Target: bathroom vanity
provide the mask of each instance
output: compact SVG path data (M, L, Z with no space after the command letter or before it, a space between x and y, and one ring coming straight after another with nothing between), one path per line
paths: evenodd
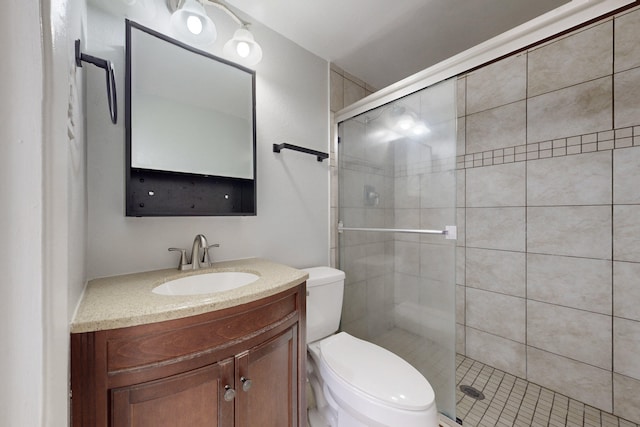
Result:
M72 426L306 426L305 375L305 285L307 273L260 259L216 263L210 268L189 272L165 270L93 280L89 283L71 329ZM152 290L164 282L191 274L207 273L213 271L240 271L255 274L260 278L252 283L233 290L201 295L171 296L153 294Z

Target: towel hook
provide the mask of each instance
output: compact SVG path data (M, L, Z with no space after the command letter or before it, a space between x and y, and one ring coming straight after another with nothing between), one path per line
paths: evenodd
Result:
M90 63L105 70L108 102L109 109L111 120L113 124L117 124L117 100L115 74L113 64L111 61L85 54L80 51L80 39L75 40L75 58L77 67L82 67L82 61Z

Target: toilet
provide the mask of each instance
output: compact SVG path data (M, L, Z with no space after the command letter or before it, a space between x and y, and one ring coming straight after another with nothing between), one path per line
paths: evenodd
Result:
M343 297L345 272L328 267L314 267L302 270L309 273L307 284L307 339L308 419L310 427L398 427L438 427L438 416L433 389L423 375L410 364L395 354L372 343L358 339L344 332L337 333L341 315Z

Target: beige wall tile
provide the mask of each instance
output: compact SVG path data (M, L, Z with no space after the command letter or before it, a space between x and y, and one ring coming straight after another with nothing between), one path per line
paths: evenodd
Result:
M527 99L527 142L537 142L607 130L612 128L612 85L610 77L606 77Z
M446 208L455 207L456 187L456 170L448 170L443 172L423 173L420 178L421 208Z
M526 293L525 276L526 278L526 255L521 252L513 252L482 249L466 248L466 282L467 286L520 297L525 297Z
M638 43L638 28L640 28L640 10L636 10L616 18L614 21L615 31L615 71L617 72L640 66L640 43Z
M564 307L556 305L527 300L527 344L531 346L599 367L604 369L611 370L612 364L611 348L612 342L611 317L604 315Z
M418 276L420 272L420 243L411 242L395 241L395 267L396 271L401 273Z
M350 323L363 318L366 314L366 281L361 281L359 282L351 283L345 286L344 291L344 302L342 310L342 323Z
M466 77L464 78L459 78L456 83L457 87L456 89L457 95L456 103L457 107L457 117L462 117L466 115Z
M610 151L584 154L577 156L568 156L527 162L527 206L580 205L611 204L612 199L612 155Z
M419 229L420 227L420 209L394 209L394 228ZM419 242L419 236L411 234L398 233L396 236L396 240Z
M395 189L394 193L395 201L395 206L398 208L420 208L421 193L421 189L420 185L421 179L419 175L413 175L411 176L397 177L395 180Z
M466 330L466 355L471 358L487 364L493 367L522 378L526 377L526 356L525 345L511 340L500 337L475 329L467 327Z
M466 294L466 325L498 336L522 343L525 343L525 299L482 290L473 288L467 287Z
M614 232L613 234L614 260L621 261L625 261L640 262L640 223L637 218L640 218L640 205L614 205Z
M534 300L610 315L612 303L612 284L611 261L550 255L527 254L527 297Z
M475 113L525 99L527 88L527 57L524 53L519 55L512 56L474 71L467 76L466 98L467 104L467 114Z
M456 246L456 285L465 285L466 280L465 279L465 275L466 266L465 268L466 260L466 248L461 246Z
M466 169L456 171L456 206L463 209L466 205L466 198L465 194L466 190Z
M636 422L640 422L640 381L615 373L613 375L613 386L614 400L613 404L614 408L614 414L623 418ZM632 427L631 424L624 424L625 426ZM619 426L623 426L622 421Z
M467 170L468 182L466 188L466 198L468 207L488 207L525 206L525 190L526 162L513 163L489 167L475 168Z
M366 94L364 86L360 85L353 81L348 78L344 78L344 108L356 102L365 97Z
M613 41L612 22L609 21L561 39L529 52L528 57L528 96L535 96L611 74L613 69Z
M613 151L613 199L615 204L640 204L640 175L640 148L634 146L633 148L617 149ZM640 117L638 121L640 124Z
M640 363L637 362L640 360L640 322L614 317L613 336L613 347L614 361L613 370L616 372L640 381Z
M458 156L466 154L466 117L459 117L457 120L457 131L456 135L457 139L456 154Z
M640 263L618 262L614 262L613 273L613 312L615 316L640 321Z
M445 283L453 283L455 278L455 246L448 247L438 244L423 244L420 245L420 276Z
M461 285L456 285L456 322L460 324L465 324L465 286Z
M466 209L462 208L456 208L456 215L457 235L456 246L466 246Z
M456 208L422 208L420 211L420 229L444 230L447 225L455 225L456 219ZM456 241L444 239L442 235L421 235L419 237L421 242L435 244L441 246L456 246Z
M562 207L556 206L554 207L527 207L527 251L535 253L609 259L611 255L611 206L576 206Z
M359 86L366 88L367 84L363 80L356 76L347 72L348 71L342 70L342 74L346 79L350 80Z
M527 347L527 380L559 392L569 397L608 412L612 412L612 392L613 386L611 372L531 347Z
M363 159L366 148L366 126L361 120L349 120L341 123L339 127L339 135L342 139L340 156L343 156L343 161L348 165L348 160L353 158L358 159Z
M366 224L366 210L363 208L355 208L345 207L339 210L340 219L346 227L364 227ZM363 232L346 232L342 234L342 245L346 247L365 244L368 242L368 236Z
M366 245L366 255L367 273L366 275L367 279L376 278L387 273L393 272L394 264L392 260L393 253L389 258L386 257L385 246L385 242L378 242L376 243L370 243Z
M401 304L405 302L409 302L418 301L419 297L420 278L416 275L412 275L396 272L394 275L394 304Z
M466 246L470 247L524 252L525 248L525 208L509 207L505 208L466 208Z
M466 116L466 153L473 153L525 144L526 142L526 101L519 101L510 104Z
M465 332L465 328L464 324L456 323L456 353L464 355L466 354L466 347L465 343L466 341Z
M366 260L367 262L366 245L356 245L352 246L345 246L340 249L344 254L344 266L341 267L347 272L345 279L345 285L366 280L367 274L367 267Z
M639 124L638 111L640 108L640 68L636 68L613 75L614 76L615 119L615 127L618 128L628 126L635 126Z
M336 112L340 110L344 107L344 77L333 70L331 70L330 75L330 109L332 112Z

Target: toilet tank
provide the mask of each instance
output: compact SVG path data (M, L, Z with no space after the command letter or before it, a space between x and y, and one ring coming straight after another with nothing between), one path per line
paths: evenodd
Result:
M301 270L308 272L306 308L307 312L306 318L307 330L307 344L328 336L334 333L338 330L341 316L343 297L345 272L329 267L314 267Z

